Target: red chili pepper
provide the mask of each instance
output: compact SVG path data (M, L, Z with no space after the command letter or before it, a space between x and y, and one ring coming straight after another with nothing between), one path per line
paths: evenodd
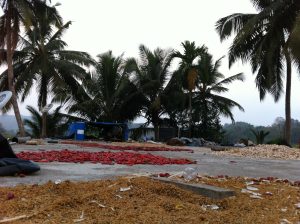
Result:
M151 154L143 154L127 152L88 152L76 151L64 150L60 151L56 150L50 150L52 151L32 152L20 152L18 155L19 158L27 160L32 160L36 162L65 162L82 163L86 162L107 164L112 165L115 163L118 164L122 164L130 166L137 164L164 165L169 164L176 164L180 165L187 164L192 164L196 162L186 159L173 159L160 156L156 156Z
M120 146L103 144L95 142L83 142L65 141L60 142L63 144L70 144L77 145L83 147L96 147L100 148L105 149L124 151L128 150L131 151L184 151L188 152L193 153L193 150L184 148L175 148L159 147L155 147L137 146Z
M13 193L9 192L7 195L7 200L11 200L15 198L15 195Z
M169 177L171 175L168 173L161 173L160 172L159 177Z

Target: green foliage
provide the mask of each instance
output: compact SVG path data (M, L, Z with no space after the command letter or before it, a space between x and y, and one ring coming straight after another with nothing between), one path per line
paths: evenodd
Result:
M255 137L256 141L256 144L263 144L266 136L270 134L271 133L267 131L266 133L264 130L257 130L251 129L250 131L252 132Z
M270 1L267 3L261 0L255 2L266 3L259 6L257 14L243 14L239 13L230 15L219 20L216 25L221 40L226 39L234 33L235 37L229 51L229 61L231 65L239 59L246 63L249 61L252 67L253 73L257 73L256 78L256 82L260 95L260 99L264 98L267 92L271 93L274 97L275 101L278 101L283 91L283 83L282 78L284 74L283 71L283 62L285 59L285 50L288 46L286 42L286 33L290 28L291 24L288 24L290 19L295 20L294 15L290 14L287 18L287 13L293 12L297 8L294 4L294 9L289 8L292 1Z
M127 120L133 120L140 113L141 105L139 102L143 100L143 98L135 86L124 72L124 61L122 56L116 57L110 51L106 53L97 55L98 61L94 63L95 71L87 76L86 76L81 85L72 89L64 88L60 89L60 94L54 99L58 101L66 103L68 106L67 108L70 113L74 113L89 121L104 121L117 122L115 121L123 122Z
M220 121L219 119L220 115L231 118L234 121L233 115L231 111L235 106L243 112L243 108L236 102L228 98L222 96L222 94L227 92L229 89L225 86L235 81L243 81L243 74L241 73L227 78L218 70L220 69L222 57L214 63L212 55L208 54L206 47L193 63L193 68L197 70L198 77L195 82L195 89L191 92L187 92L182 77L182 68L180 68L174 72L168 86L167 90L169 98L175 100L170 100L166 104L167 111L171 119L176 121L181 127L185 128L194 127L193 136L203 137L203 138L220 142L222 135Z
M71 122L77 120L77 119L68 115L63 114L60 112L61 108L62 107L57 107L52 113L48 113L47 116L47 129L48 137L52 137L63 136L68 127L70 121ZM26 119L25 118L24 123L30 130L30 132L32 136L38 138L41 136L42 130L42 114L34 108L30 106L27 106L27 110L29 111L31 115L31 119Z
M19 40L19 36L21 29L21 27L25 28L25 31L32 27L37 26L37 18L40 18L40 16L43 12L43 16L47 15L47 18L52 20L57 27L61 24L62 20L55 7L48 5L46 1L40 0L24 0L20 1L6 0L0 0L0 6L4 13L0 18L0 49L4 48L9 37L11 40L11 50L15 50L17 46ZM0 63L7 60L6 59L6 55L0 54ZM44 13L47 12L47 14Z
M224 136L222 142L222 144L229 145L235 144L235 143L239 142L240 139L249 139L253 141L254 141L253 135L250 130L255 128L254 127L254 126L248 123L242 122L237 122L230 124L226 124L223 126Z
M170 56L173 58L179 58L180 60L179 68L178 69L175 73L178 77L177 76L177 80L181 79L181 88L188 91L189 94L187 95L188 103L188 107L186 113L188 117L189 131L189 137L192 137L191 128L192 130L193 122L192 118L193 108L193 91L196 87L197 80L199 79L199 71L196 67L195 61L197 61L207 50L207 49L204 45L201 47L197 47L195 43L195 42L186 41L181 44L183 48L183 53L176 51Z
M285 119L281 117L277 117L274 122L271 126L266 128L266 130L270 131L270 135L268 135L266 140L269 141L276 139L284 139L285 125ZM298 144L300 139L300 121L293 119L291 119L291 144Z
M206 140L217 142L221 142L224 133L223 133L221 124L219 116L219 110L213 104L209 104L205 106L201 105L197 106L195 110L197 118L192 119L196 121L193 127L193 136L196 137L200 137L205 139Z
M284 129L285 121L282 117L277 117L271 126L254 126L250 124L243 122L238 122L231 124L225 124L223 127L223 131L225 132L224 137L222 143L225 144L232 144L236 143L241 139L249 139L255 142L255 136L251 130L255 130L257 133L261 131L264 133L270 133L264 137L264 142L268 143L281 144L285 143L282 141L284 134ZM300 139L300 121L292 119L292 144L298 144Z
M57 26L61 20L61 19L55 8L47 5L47 1L39 0L22 0L18 1L12 0L1 0L0 5L4 13L0 18L0 64L7 63L7 71L6 75L7 81L5 90L9 89L12 93L11 104L7 104L7 107L1 109L5 111L9 108L12 103L15 115L18 125L21 136L25 136L25 131L17 101L17 96L15 88L15 80L14 82L15 75L13 67L13 59L14 53L19 43L19 39L20 33L21 28L26 31L33 27L37 26L36 19L41 11L46 12L46 17L56 21ZM1 86L0 89L4 89Z
M277 139L273 139L267 142L267 144L270 144L283 145L290 147L292 146L284 139L282 138L275 138Z
M195 42L186 41L181 43L181 44L183 48L183 53L176 51L172 53L171 57L180 59L180 63L179 65L178 72L180 73L182 81L182 87L190 92L192 92L196 87L196 81L199 77L199 72L196 67L197 61L198 60L202 57L202 55L206 53L207 49L208 48L204 45L200 47L196 46Z
M165 50L158 48L151 52L146 46L142 45L139 47L140 53L140 61L133 58L127 60L125 70L127 74L130 74L130 77L135 85L137 89L137 93L141 94L141 99L135 103L139 103L142 107L142 111L144 115L148 122L153 124L155 131L155 138L158 139L158 127L161 121L161 116L167 112L164 106L165 102L169 100L167 94L170 94L170 88L168 80L169 70L171 63L172 59L171 55L171 51Z
M38 99L38 106L40 110L47 105L47 100L52 96L58 94L58 90L65 88L73 89L80 85L80 81L82 81L87 73L84 66L88 66L93 62L88 54L84 52L65 50L67 44L61 40L62 35L69 27L71 22L62 25L60 19L54 14L50 14L46 7L38 7L34 8L35 16L33 22L33 26L28 27L25 31L25 37L21 37L21 49L14 52L13 60L14 80L14 86L16 94L24 101L29 94L31 89L35 86ZM8 76L9 72L7 68L0 76L0 89L4 90L8 88ZM44 127L42 137L46 137L46 127ZM44 126L46 126L45 117L44 119Z
M182 82L181 75L180 71L175 71L172 75L170 80L168 84L165 88L164 93L163 103L167 114L168 114L169 118L174 125L174 127L188 127L189 120L188 115L186 111L188 107L188 100L189 102L188 95L183 91L182 86Z
M143 127L138 127L140 128L133 129L131 137L133 140L138 141L140 138L141 140L141 138L143 134Z
M287 142L291 142L291 116L290 109L292 65L293 61L300 68L299 40L300 28L300 21L299 17L300 5L298 1L292 0L288 0L284 1L280 0L269 1L261 0L252 1L258 12L255 14L246 14L236 13L220 19L216 25L221 40L226 39L234 33L235 37L229 51L229 62L230 66L235 62L240 59L245 63L250 62L253 72L256 73L256 83L260 96L260 100L264 99L266 94L269 93L274 97L276 103L279 99L283 92L283 79L285 74L284 69L284 61L286 64L286 106L286 111L285 138Z
M80 85L77 80L84 80L86 73L85 69L81 66L86 66L90 65L92 61L90 57L87 53L67 50L65 50L66 43L60 39L62 34L66 31L71 23L69 22L65 24L55 32L52 30L51 21L45 24L45 20L41 20L38 26L26 32L26 37L22 39L22 48L20 51L16 51L14 57L14 71L16 75L15 78L15 88L22 101L24 101L35 84L38 95L38 106L41 108L47 105L47 97L52 94L56 95L57 89L64 88L73 88ZM7 82L6 69L1 76L0 85L3 90L5 87Z
M216 108L220 115L231 118L232 122L234 119L232 112L231 112L234 107L237 107L239 110L244 111L243 107L236 102L228 98L221 96L230 90L225 86L235 81L243 81L244 77L242 73L237 74L226 78L223 74L219 72L219 67L220 69L222 57L215 62L214 63L212 55L206 52L202 55L201 59L197 62L197 68L199 72L199 78L197 82L197 91L193 92L195 106L197 106L206 108ZM209 113L209 109L207 109L206 113ZM205 110L202 109L203 113ZM197 107L195 111L197 112Z

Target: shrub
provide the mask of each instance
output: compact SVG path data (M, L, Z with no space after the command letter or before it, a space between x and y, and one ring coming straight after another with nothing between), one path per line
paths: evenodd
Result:
M289 147L293 147L289 144L288 144L286 140L282 138L277 138L272 140L266 143L269 144L284 145Z

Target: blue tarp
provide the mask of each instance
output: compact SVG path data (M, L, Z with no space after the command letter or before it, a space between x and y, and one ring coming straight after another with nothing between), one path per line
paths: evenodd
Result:
M118 126L122 127L123 131L123 138L126 142L128 139L128 135L129 131L128 128L127 123L121 123L103 122L74 122L70 124L68 130L66 134L66 137L73 138L75 138L75 140L83 140L85 139L84 132L86 129L87 125L96 126Z

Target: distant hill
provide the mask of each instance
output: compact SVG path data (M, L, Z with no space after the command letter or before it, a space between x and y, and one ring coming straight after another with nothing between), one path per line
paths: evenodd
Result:
M18 126L14 115L1 115L0 113L0 122L2 125L2 127L8 131L10 131L14 132L18 130ZM28 116L22 116L23 119L29 119L32 117Z

